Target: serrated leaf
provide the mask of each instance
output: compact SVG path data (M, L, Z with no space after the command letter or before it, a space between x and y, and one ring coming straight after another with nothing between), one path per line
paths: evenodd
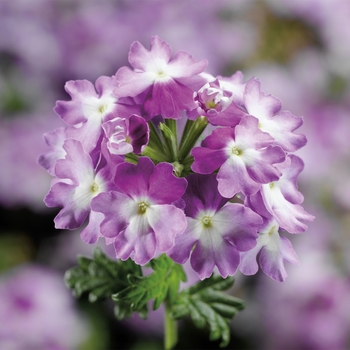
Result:
M128 286L127 277L128 274L133 274L134 276L138 276L142 275L141 268L132 261L131 260L123 261L116 261L112 260L105 255L100 248L96 248L94 252L94 258L92 259L83 256L79 256L77 260L79 265L68 270L65 275L65 281L68 287L72 289L73 294L77 297L79 297L86 293L88 294L89 301L93 302L107 298Z
M129 314L135 311L142 312L145 308L149 300L154 299L153 306L153 310L158 309L163 301L167 298L171 299L176 297L180 282L180 281L185 279L185 275L182 269L182 266L177 264L165 255L163 255L158 258L151 260L150 265L154 271L150 274L142 277L130 275L129 274L128 279L130 286L113 295L112 298L115 302L126 307L128 304L130 307Z
M195 285L180 293L172 308L172 315L174 319L179 319L186 316L190 316L195 325L199 328L203 328L205 325L209 325L210 334L209 336L210 340L216 340L221 338L220 346L224 347L228 345L230 340L230 333L229 322L236 314L239 310L243 309L245 304L242 300L223 292L231 287L235 280L231 277L224 279L220 276L213 276L208 279L201 281Z

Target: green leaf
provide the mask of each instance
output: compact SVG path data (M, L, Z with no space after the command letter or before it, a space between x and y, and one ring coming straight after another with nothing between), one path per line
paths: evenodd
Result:
M128 286L127 275L132 274L135 276L142 276L141 268L132 261L130 259L126 261L115 261L110 259L104 254L100 248L96 248L94 252L94 258L92 259L81 256L78 257L78 266L72 268L65 273L65 283L71 288L73 293L77 297L81 297L84 293L88 294L89 301L94 302L105 299Z
M223 292L231 287L235 280L231 277L224 279L220 276L212 276L181 292L176 299L172 308L172 314L174 319L179 319L189 315L197 328L202 328L208 325L210 331L209 340L217 340L221 338L220 348L228 345L230 340L230 332L229 321L235 316L238 311L243 309L245 305L242 300Z
M151 260L150 265L154 272L146 276L140 277L142 276L129 275L128 278L129 285L128 287L113 295L112 298L117 304L117 315L121 313L120 309L127 315L136 311L142 314L147 308L147 302L154 298L153 306L153 310L158 309L162 302L167 298L171 304L177 298L180 281L186 281L186 276L181 265L178 265L165 255L163 255L158 258Z

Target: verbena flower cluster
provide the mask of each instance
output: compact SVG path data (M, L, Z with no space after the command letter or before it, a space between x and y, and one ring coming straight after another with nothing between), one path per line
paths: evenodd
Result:
M259 80L253 78L244 83L242 72L237 72L230 77L214 76L204 72L207 60L196 61L188 52L179 51L172 58L170 46L157 36L152 36L149 51L139 42L132 43L128 59L133 68L121 67L113 77L102 76L93 84L87 80L68 81L64 87L72 100L57 102L55 111L67 125L46 134L45 140L52 150L39 158L39 163L54 176L51 188L45 198L46 206L62 208L54 220L57 229L76 229L87 222L81 232L83 242L92 244L102 237L115 248L116 258L124 260L130 258L142 266L161 253L165 253L178 263L183 264L190 258L192 267L202 279L209 277L216 267L222 278L234 274L238 268L246 275L256 274L259 262L262 271L275 280L283 281L287 275L283 262L297 263L298 259L290 241L279 234L279 230L302 234L307 228L304 222L314 220L302 207L303 197L297 187L297 179L304 166L302 160L293 153L306 144L306 137L295 132L302 124L302 119L282 109L281 101L275 97L262 93Z

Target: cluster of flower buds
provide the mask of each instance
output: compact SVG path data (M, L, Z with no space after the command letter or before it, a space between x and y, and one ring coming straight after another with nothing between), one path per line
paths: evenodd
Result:
M172 58L170 46L156 35L150 39L150 51L137 41L132 44L129 54L129 61L133 68L121 67L113 77L102 76L93 84L87 80L68 81L64 87L72 100L57 102L55 111L67 125L44 135L51 151L39 157L39 163L54 176L51 188L45 198L46 206L62 208L54 220L57 229L76 229L85 223L80 236L85 243L94 244L101 236L115 248L116 258L124 260L130 258L142 266L161 253L165 253L177 263L183 264L190 258L192 267L202 279L209 277L216 268L223 278L234 274L238 268L246 275L256 274L259 262L262 271L274 279L282 281L287 276L283 262L297 263L298 259L289 240L279 235L280 230L296 233L304 232L308 227L302 222L314 219L302 208L303 197L297 187L297 178L304 166L302 160L292 153L307 144L305 136L293 132L302 125L302 119L281 108L280 100L261 91L259 79L253 78L244 83L242 72L237 72L230 77L214 77L204 71L207 65L207 60L196 61L189 53L180 50Z

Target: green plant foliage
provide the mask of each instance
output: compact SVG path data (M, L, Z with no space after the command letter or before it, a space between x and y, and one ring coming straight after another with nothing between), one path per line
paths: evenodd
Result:
M117 304L116 316L119 318L124 315L118 315L120 309L128 315L136 311L142 314L147 307L147 302L154 298L153 306L153 310L158 309L162 302L166 299L171 303L176 300L178 293L179 286L181 281L186 281L186 276L181 265L178 265L165 255L163 255L158 258L151 261L150 266L153 270L153 272L147 276L129 275L128 278L129 286L123 290L113 295L112 298Z
M126 261L114 261L110 259L104 254L100 248L96 248L94 252L94 259L81 256L78 257L78 266L72 268L65 273L65 283L72 289L74 296L79 297L86 293L88 294L89 301L93 302L111 297L111 295L129 286L127 276L131 274L134 276L142 276L141 267L135 263L130 259Z
M208 324L210 331L210 340L222 339L220 346L223 347L227 346L230 340L230 332L229 323L238 311L243 309L245 305L243 301L228 294L223 292L231 287L235 280L231 277L224 279L220 276L213 276L208 279L204 280L180 293L172 308L172 314L174 319L179 319L186 316L190 316L195 325L199 328L203 328Z

